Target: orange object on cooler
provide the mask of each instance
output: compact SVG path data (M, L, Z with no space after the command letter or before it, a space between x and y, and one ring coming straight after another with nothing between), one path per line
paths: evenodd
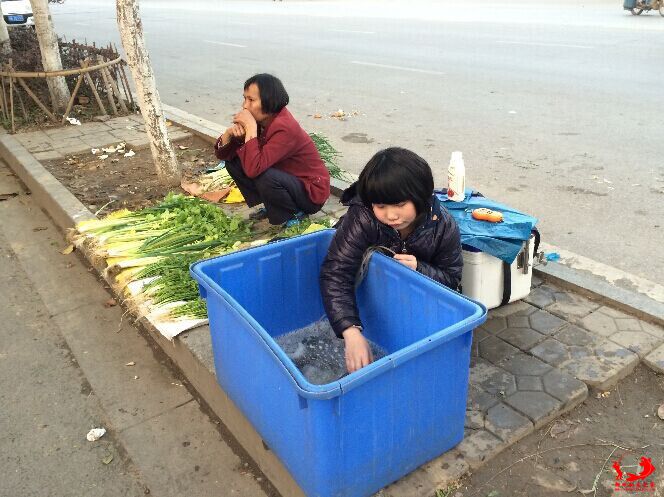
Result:
M477 208L472 211L472 216L474 219L497 223L496 222L503 222L503 213L486 208Z

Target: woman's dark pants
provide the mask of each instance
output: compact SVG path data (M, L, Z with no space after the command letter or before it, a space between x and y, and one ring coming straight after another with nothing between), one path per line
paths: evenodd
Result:
M240 161L237 157L226 162L226 168L243 195L248 206L252 207L262 203L264 204L269 222L274 225L282 224L293 218L295 214L301 211L308 215L318 212L323 206L311 202L301 180L290 174L275 168L270 168L255 178L249 178L244 172Z

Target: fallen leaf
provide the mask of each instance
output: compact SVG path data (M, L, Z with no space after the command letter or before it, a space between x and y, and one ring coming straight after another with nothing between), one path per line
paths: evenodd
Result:
M113 456L114 455L110 454L108 456L103 459L102 458L102 463L106 465L110 464L113 460Z
M105 154L110 154L116 152L117 148L115 147L109 147L107 148L102 148L102 152L107 153Z
M322 117L322 115L320 114L315 114L314 113L313 118L317 119L321 119Z
M126 363L125 366L135 366L136 363L133 361Z
M135 155L135 152L132 150L129 151L124 154L124 157L131 157Z
M170 121L166 121L166 125L170 127L171 126L174 124Z
M11 192L13 193L0 194L0 201L4 201L17 196L18 194L19 193Z
M189 147L181 145L178 145L178 148L181 150L187 150Z
M71 244L61 251L62 254L65 255L71 254L74 250L75 248L73 244Z
M35 232L47 230L49 228L40 226L38 227L36 227L31 230Z
M108 308L110 307L113 307L117 305L117 301L115 299L111 298L104 303L104 306Z
M102 154L104 155L100 155L99 158L100 160L104 160L108 158L110 156L107 154Z

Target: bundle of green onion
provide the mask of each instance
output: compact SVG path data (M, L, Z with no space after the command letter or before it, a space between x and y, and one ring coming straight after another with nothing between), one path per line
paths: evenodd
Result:
M355 180L350 174L339 166L337 162L338 158L341 157L341 153L336 150L325 136L319 133L309 133L322 159L325 163L331 177L351 183Z
M301 234L310 228L312 222L306 219L298 226L290 228L273 228L267 233L252 233L251 223L238 216L230 216L218 206L198 198L170 193L160 204L134 212L125 210L112 213L104 218L85 221L78 223L79 241L86 244L94 256L105 258L108 268L119 268L114 273L116 282L124 289L132 282L145 281L137 295L127 295L128 299L159 309L164 308L169 319L204 319L208 316L205 303L199 296L197 284L189 275L189 266L197 261L247 247L257 238L289 237ZM316 220L323 226L329 226L328 220Z

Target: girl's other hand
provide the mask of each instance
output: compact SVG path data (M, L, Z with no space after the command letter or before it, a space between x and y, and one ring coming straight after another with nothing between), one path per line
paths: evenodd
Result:
M349 327L342 333L345 341L345 356L346 366L349 373L356 371L372 363L373 358L369 344L357 327Z
M415 256L408 254L395 254L393 258L398 261L402 264L414 270L417 270L417 260Z

